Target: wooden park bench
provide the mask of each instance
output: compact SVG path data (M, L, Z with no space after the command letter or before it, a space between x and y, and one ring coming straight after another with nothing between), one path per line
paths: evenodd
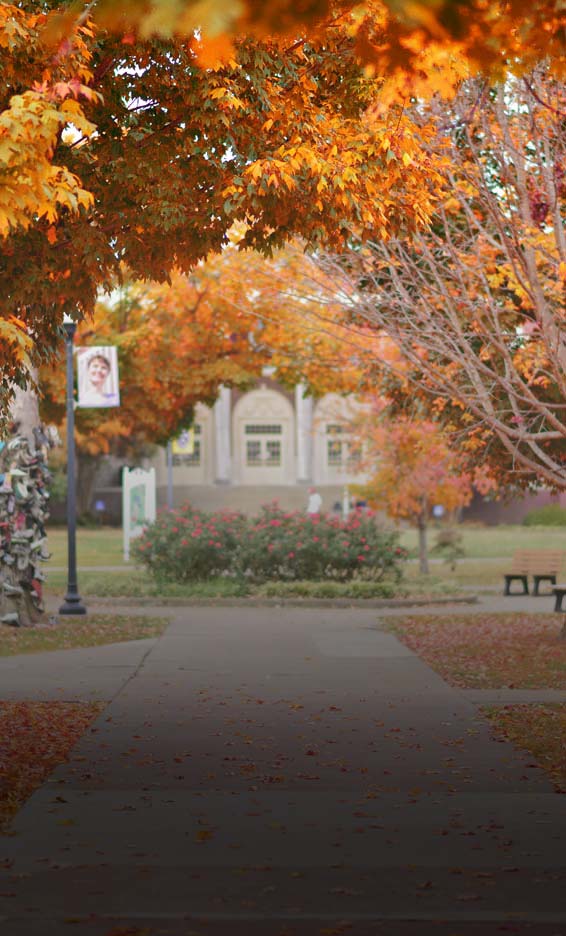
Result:
M554 612L565 612L566 610L563 606L563 600L566 595L566 585L561 585L559 586L554 586L552 590L555 597L555 603ZM564 627L564 636L566 636L566 620L565 618Z
M540 593L539 588L541 581L547 581L556 586L557 576L562 568L564 561L564 552L555 550L542 550L538 551L520 550L515 553L512 563L511 572L504 575L505 582L504 595L521 594L529 594L528 577L533 576L533 589L532 594L537 597ZM520 582L524 589L520 592L511 592L511 583L516 580Z

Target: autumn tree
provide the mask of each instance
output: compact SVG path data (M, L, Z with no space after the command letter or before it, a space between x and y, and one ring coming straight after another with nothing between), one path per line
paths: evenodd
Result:
M348 254L319 256L321 287L333 278L333 311L340 305L347 320L371 327L396 347L402 366L375 360L374 375L400 408L413 408L416 398L432 419L442 420L451 432L459 432L461 446L480 460L488 459L500 476L518 487L543 482L556 490L566 486L566 353L564 312L566 305L566 140L563 115L566 109L564 86L540 72L520 80L510 79L493 90L478 81L467 85L449 110L438 111L439 134L445 142L444 197L439 204L433 224L410 240L395 238L353 248Z
M425 183L434 179L436 159L422 149L428 133L410 117L405 101L440 91L449 96L470 70L499 75L504 67L519 72L544 57L560 75L564 65L564 14L558 0L496 3L427 2L330 0L298 5L286 0L274 7L250 2L222 6L185 0L103 0L85 5L50 0L0 4L0 236L3 240L0 261L4 300L0 332L0 355L6 380L2 395L8 400L13 382L26 383L29 352L36 364L56 347L61 316L66 310L79 319L93 310L98 288L110 285L121 260L138 274L164 281L175 265L184 270L224 243L227 229L238 218L248 221L248 244L266 251L299 233L310 243L339 243L352 229L380 236L427 222L435 197Z
M273 367L279 380L291 388L301 381L315 397L331 390L347 393L355 390L361 378L340 324L323 332L298 318L283 289L274 290L271 272L280 267L293 282L300 273L297 253L280 250L270 262L251 249L239 251L237 244L244 231L232 232L232 245L198 266L189 275L173 272L171 284L149 284L128 279L107 298L98 300L93 320L84 320L78 327L75 345L116 345L120 368L120 407L76 409L76 446L79 478L78 493L79 512L87 512L101 455L110 454L137 459L158 444L164 444L191 424L196 403L213 404L221 385L247 388L257 381L266 365ZM65 369L62 353L55 363L40 369L42 418L63 428L65 417Z
M88 512L101 454L112 454L136 460L157 444L164 444L192 423L196 402L213 403L221 384L246 387L260 375L266 360L250 342L250 332L256 322L248 316L236 315L221 305L218 295L210 297L209 283L196 276L191 279L176 273L170 286L126 283L106 300L98 302L93 322L85 319L79 326L75 341L77 345L113 345L117 347L120 372L120 407L78 408L75 415L79 513ZM47 421L63 427L65 416L65 368L62 354L53 366L41 368L40 375L42 416Z
M25 3L0 7L0 73L4 79L0 110L0 271L4 289L0 357L11 364L10 380L25 383L27 368L15 353L27 337L33 338L32 362L42 362L58 344L61 318L66 311L79 319L93 311L99 287L109 288L124 261L136 276L165 281L174 267L186 272L209 253L220 250L234 221L247 222L246 245L268 252L299 232L308 243L341 243L349 228L380 232L423 224L433 209L427 181L434 173L434 160L422 150L416 126L400 105L382 106L382 80L367 74L360 58L355 16L348 6L308 17L303 30L293 16L280 35L268 35L261 15L229 35L229 56L207 54L207 43L190 28L183 34L156 36L146 23L113 20L103 3L99 19L87 19L63 3ZM154 22L167 13L164 5L156 4ZM122 5L129 17L138 5Z
M351 427L356 443L363 454L359 468L370 477L367 483L357 489L372 507L383 510L393 519L407 521L418 529L419 568L422 574L429 574L427 533L433 507L441 504L447 512L465 506L472 498L472 474L466 470L465 459L451 448L440 427L431 421L420 421L408 418L392 419L387 417L387 409L382 399L374 397L369 408L364 410Z

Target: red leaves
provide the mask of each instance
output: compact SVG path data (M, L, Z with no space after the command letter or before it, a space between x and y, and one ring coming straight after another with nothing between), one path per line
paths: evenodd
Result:
M437 617L427 616L408 618L394 624L394 628L404 642L443 676L451 685L473 689L514 688L528 689L541 688L566 689L566 642L560 639L560 622L556 615L500 614L475 614Z
M69 752L104 706L100 703L62 702L1 702L0 707L0 825L8 822L25 801L53 770L56 766L65 760Z
M527 705L505 706L501 708L488 710L487 714L495 730L500 734L501 740L511 741L519 747L532 753L538 762L525 765L533 770L539 767L547 771L559 792L566 792L566 748L563 741L566 736L566 705Z

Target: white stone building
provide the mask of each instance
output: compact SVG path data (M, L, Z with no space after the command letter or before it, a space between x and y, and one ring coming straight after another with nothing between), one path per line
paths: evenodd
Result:
M192 454L173 454L171 475L174 507L188 500L197 508L212 510L226 507L252 513L265 503L276 499L285 509L305 509L308 486L316 487L322 497L324 510L331 510L337 502L342 503L345 485L365 480L357 469L358 457L346 427L359 405L351 399L329 394L318 401L306 396L302 385L289 392L266 376L255 389L245 393L223 387L214 407L197 406L194 424L194 445ZM151 463L156 467L158 505L166 505L168 493L168 470L166 450L161 449Z

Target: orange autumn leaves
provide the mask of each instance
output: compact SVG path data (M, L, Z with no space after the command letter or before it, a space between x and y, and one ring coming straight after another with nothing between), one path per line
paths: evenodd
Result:
M49 356L57 342L57 326L66 311L80 316L93 311L98 288L109 283L123 259L137 275L163 281L175 266L188 272L203 256L220 249L234 220L247 222L246 244L267 252L299 234L310 244L341 245L351 231L384 237L395 231L411 232L428 221L434 209L438 162L424 151L427 128L414 123L405 103L413 95L451 94L462 78L481 67L498 77L505 57L519 69L549 54L558 72L562 61L560 8L551 0L538 0L527 9L521 4L417 3L339 0L298 6L285 0L275 6L242 1L238 6L185 0L157 0L141 5L130 0L104 0L81 11L64 4L3 4L0 9L0 69L4 90L0 105L0 227L5 326L10 342L0 347L2 365L14 362L9 376L24 383L29 368L10 317L22 319L33 336L32 363Z
M94 320L81 322L75 340L76 345L110 344L117 345L121 380L121 406L117 409L76 411L76 438L79 451L92 456L124 448L133 450L146 443L164 443L192 422L196 402L213 403L221 385L249 388L257 381L266 365L276 367L279 378L290 386L303 379L314 393L322 394L331 390L354 392L362 377L347 330L335 323L322 330L317 320L297 315L297 307L283 285L297 283L301 271L292 256L281 281L277 275L277 258L269 264L252 251L239 251L232 247L195 269L190 277L175 272L170 286L126 282L109 300L98 303ZM65 375L62 359L57 367L47 366L41 369L42 405L43 418L61 424L65 415Z
M0 708L0 828L10 820L22 804L31 794L67 756L82 735L104 706L99 703L73 702L12 702L2 701Z

